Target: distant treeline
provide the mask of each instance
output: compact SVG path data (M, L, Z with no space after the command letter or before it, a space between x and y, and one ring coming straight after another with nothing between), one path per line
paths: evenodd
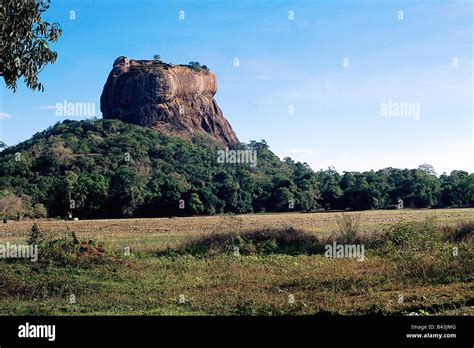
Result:
M402 200L404 207L474 206L474 175L463 171L454 171L449 175L436 176L430 166L424 164L417 169L399 169L389 168L377 171L338 173L333 169L315 172L307 165L287 158L282 161L270 151L265 141L239 145L235 150L257 152L257 163L223 163L218 160L218 152L224 148L204 136L197 136L191 141L158 134L153 130L112 120L91 120L87 121L65 121L35 135L30 139L0 152L0 213L4 218L39 217L63 217L68 213L85 218L164 216L227 213L245 213L267 211L311 211L323 209L366 209L393 208Z

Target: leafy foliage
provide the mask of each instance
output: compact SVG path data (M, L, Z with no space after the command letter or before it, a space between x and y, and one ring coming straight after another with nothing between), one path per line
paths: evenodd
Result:
M317 208L316 198L318 194L314 172L306 165L283 162L269 150L265 142L253 142L248 146L240 145L240 149L258 151L258 165L254 168L249 164L217 163L217 152L222 146L203 138L197 137L191 142L180 138L161 135L150 129L123 123L117 120L89 120L80 122L66 121L35 135L32 139L6 149L0 153L0 191L8 191L18 195L29 195L32 204L43 204L51 217L64 216L69 210L82 217L107 217L162 216L224 213L248 213L266 207L270 210L288 210L289 198L295 198L295 210L308 210ZM41 206L35 208L41 213Z
M202 70L209 71L209 69L206 65L202 65L198 62L196 62L192 61L188 63L188 65L189 67L195 70Z
M438 177L432 173L427 172L425 164L422 168L414 169L408 169L386 168L378 171L356 172L345 172L342 176L332 168L315 173L322 200L320 202L323 208L330 210L347 209L359 210L385 208L395 208L399 200L403 201L403 207L412 208L448 207L454 206L465 207L474 205L474 174L470 174L464 171L453 170L450 175L444 174Z
M34 218L45 218L47 215L47 211L43 204L39 203L33 204L30 196L23 194L16 195L6 190L0 193L0 217L7 219L12 219L19 220L25 217Z
M44 87L38 80L37 76L48 63L54 63L57 58L57 53L49 48L49 42L56 42L62 32L58 23L51 24L45 21L43 21L41 17L50 5L50 0L2 0L0 7L0 30L1 36L0 43L0 74L4 79L7 87L16 90L16 83L19 78L23 76L27 86L32 89L43 91Z
M9 147L0 152L0 211L11 219L26 216L64 216L70 211L83 218L130 217L145 217L204 214L297 211L331 210L393 208L401 198L405 207L424 207L467 206L474 204L474 174L458 171L438 177L422 169L400 169L390 168L378 171L338 173L332 168L315 172L305 163L295 162L288 158L281 160L270 151L266 141L251 141L248 145L240 144L235 149L257 152L257 165L254 167L247 163L217 163L217 152L223 146L198 135L191 141L175 137L161 135L150 129L113 120L88 120L84 121L64 121L15 146ZM7 211L9 206L16 207L12 213ZM2 195L8 202L2 203Z

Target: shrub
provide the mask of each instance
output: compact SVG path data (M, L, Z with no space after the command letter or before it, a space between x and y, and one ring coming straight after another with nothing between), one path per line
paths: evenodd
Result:
M27 239L28 246L29 245L38 245L44 237L42 232L35 222L32 227L28 234Z
M42 231L37 224L33 224L27 238L28 245L37 245L39 254L38 263L43 264L54 264L62 266L85 266L93 264L103 263L112 260L111 255L106 253L102 243L97 243L91 240L87 242L81 241L77 238L76 234L72 231L67 230L63 232L53 234Z
M33 213L35 218L46 218L47 216L47 211L45 206L41 203L36 203L33 208Z
M30 196L22 194L23 195L16 195L7 191L3 191L3 197L0 193L0 216L7 219L11 219L20 220L25 217L30 218L43 218L47 217L47 211L44 205L40 203L36 203L35 205L32 205L32 200Z
M71 234L66 232L64 232L55 237L50 236L46 236L38 245L39 255L39 262L44 263L54 263L63 266L70 266L76 264L76 261L78 261L79 249L78 245L74 243Z
M336 217L336 221L339 228L339 234L336 239L341 243L348 244L355 244L360 243L361 239L359 235L360 221L360 216L356 214L351 214L343 213Z
M463 221L459 223L455 227L447 226L442 228L444 236L446 240L454 242L467 241L471 240L474 233L474 219L469 221Z
M421 222L406 222L402 221L391 225L385 229L384 242L381 252L395 262L400 276L410 276L419 280L429 278L434 281L445 283L449 281L449 279L458 277L463 279L469 277L468 267L468 260L472 255L472 246L470 249L466 243L458 244L453 244L443 241L444 237L434 218L429 218ZM459 256L456 256L453 252L454 247L459 249Z
M12 193L6 192L3 197L0 197L0 214L3 218L20 220L31 211L31 197L24 195L18 196Z
M239 233L234 232L220 233L215 233L193 239L183 244L174 250L169 250L165 253L189 254L199 256L210 256L220 254L231 254L238 250L239 254L244 255L267 254L286 254L290 255L323 253L325 243L323 243L313 234L291 228L284 228L282 229L267 229L251 231Z
M385 236L386 246L392 249L405 253L430 252L435 251L439 248L442 241L442 235L440 232L435 219L433 218L428 218L421 222L406 222L402 221L391 225L385 230Z

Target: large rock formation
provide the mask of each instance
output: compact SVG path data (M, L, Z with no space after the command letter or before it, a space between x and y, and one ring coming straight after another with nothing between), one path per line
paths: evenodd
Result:
M104 119L119 119L125 122L153 128L166 134L176 134L190 139L197 133L207 133L220 142L228 146L237 144L238 140L229 123L224 117L221 110L213 98L217 89L216 78L214 74L206 70L191 68L187 66L166 64L159 61L139 60L131 60L123 56L116 59L103 90L101 97L101 109Z

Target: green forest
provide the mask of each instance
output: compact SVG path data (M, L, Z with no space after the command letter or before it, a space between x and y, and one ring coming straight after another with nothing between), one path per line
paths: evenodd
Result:
M280 160L263 140L238 145L237 149L257 151L258 165L222 163L217 162L217 152L225 147L204 136L195 136L191 142L177 137L161 135L153 130L115 120L87 120L82 121L65 121L36 134L30 139L15 146L7 147L0 153L0 214L6 219L20 219L26 217L65 217L69 212L82 218L143 217L198 215L209 215L223 213L237 213L295 211L389 209L397 207L401 200L404 208L461 207L474 206L474 175L463 171L456 171L438 176L428 164L415 169L386 168L376 171L339 173L333 169L314 171L305 163L296 162L288 158Z

